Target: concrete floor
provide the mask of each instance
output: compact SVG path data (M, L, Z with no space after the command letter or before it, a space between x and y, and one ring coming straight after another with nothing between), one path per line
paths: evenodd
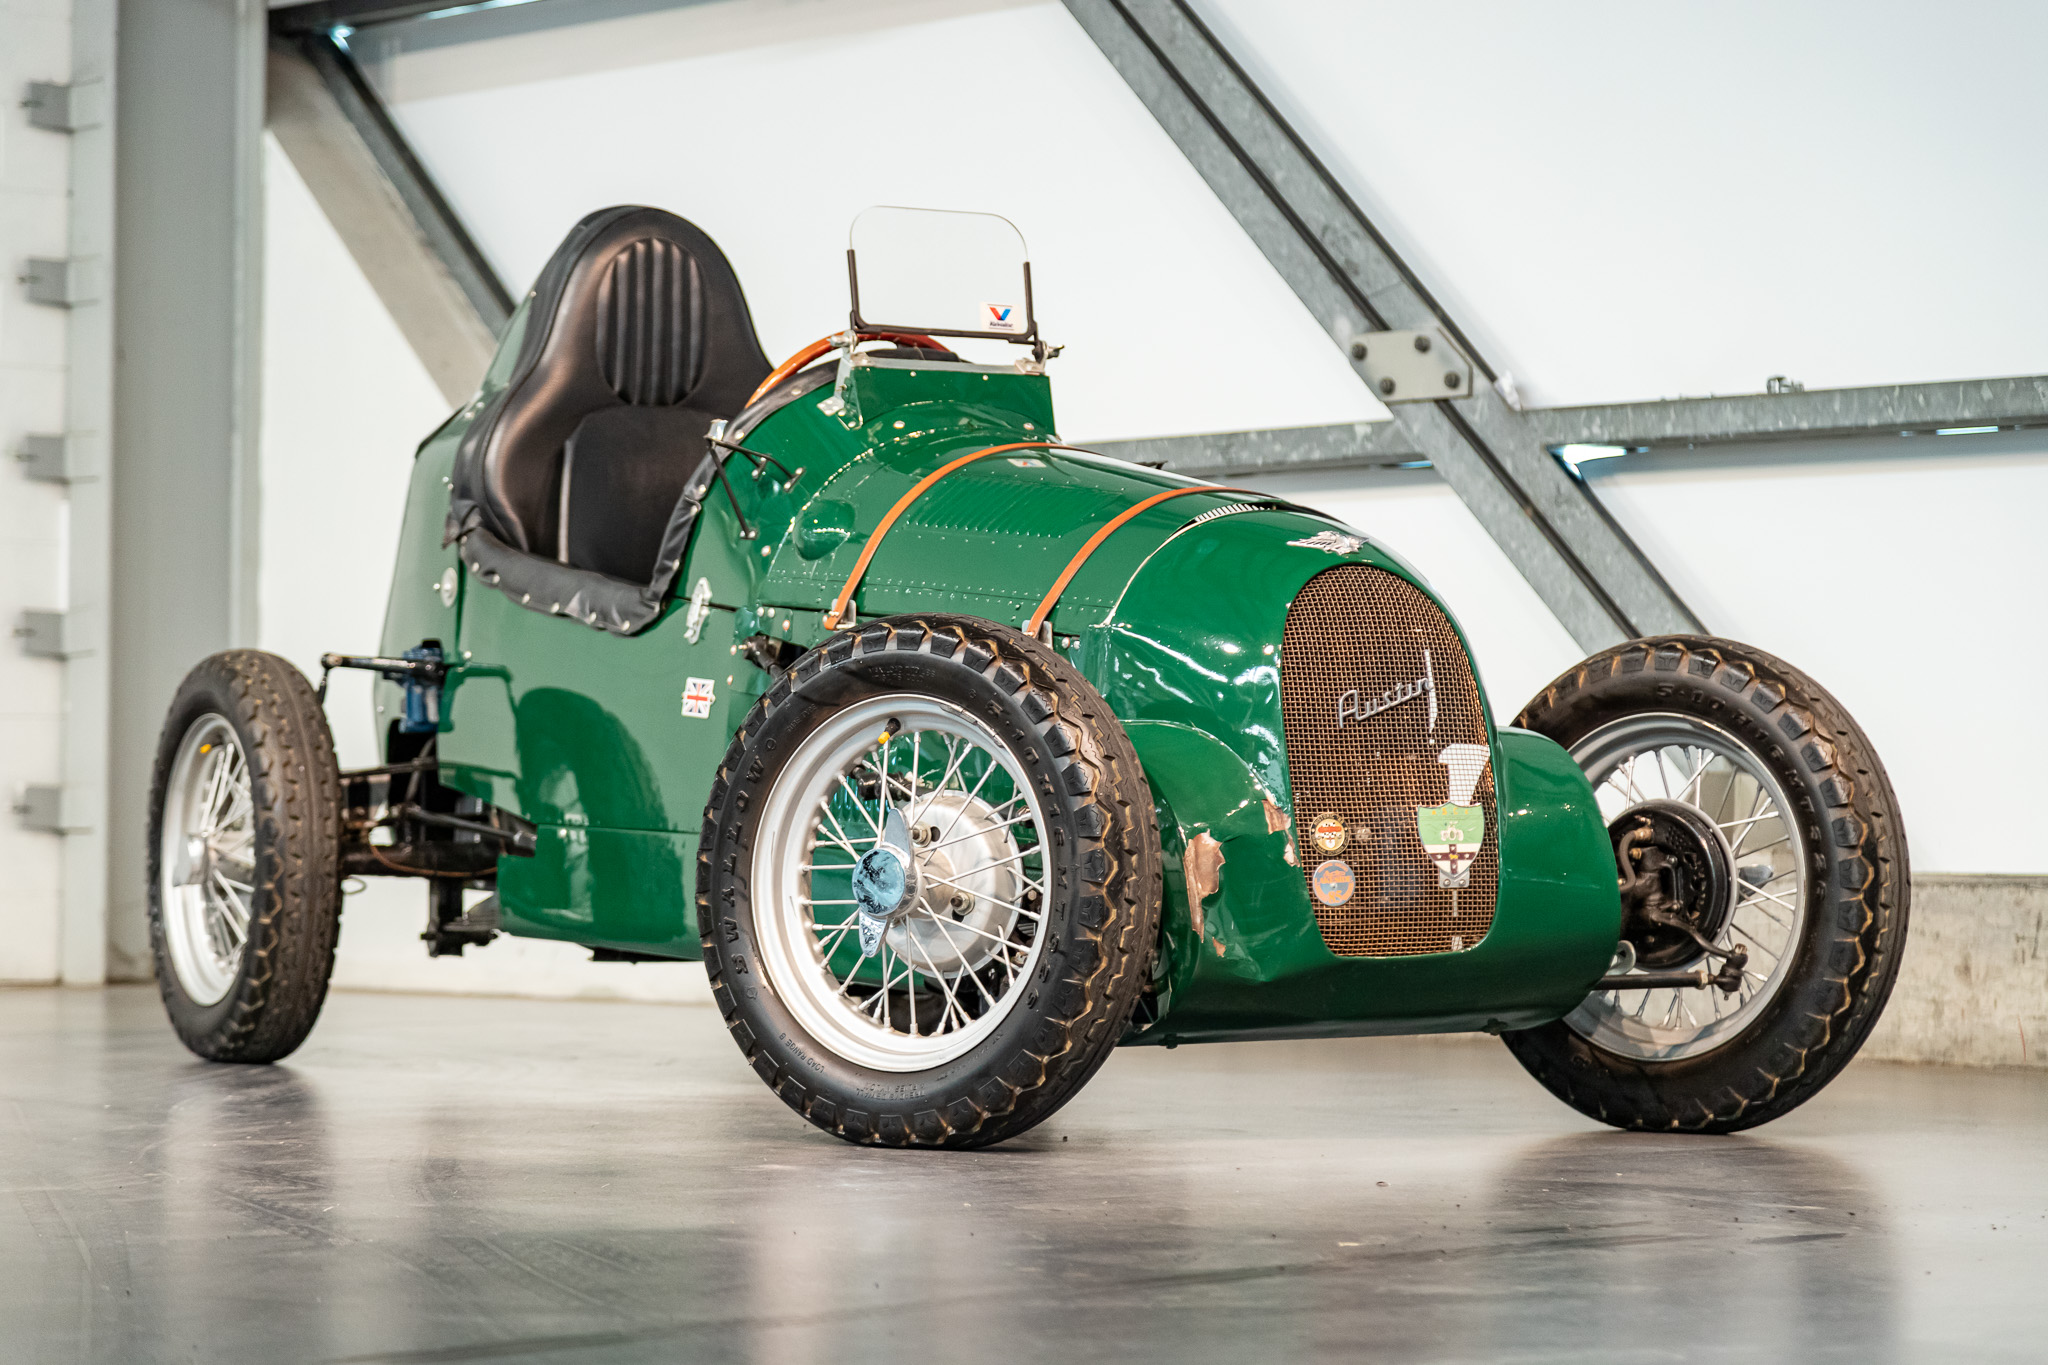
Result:
M343 993L301 1053L276 1068L209 1067L178 1047L150 989L0 990L0 1356L12 1361L395 1362L883 1361L2011 1361L2048 1359L2048 1076L1862 1063L1797 1114L1750 1137L1701 1139L1617 1135L1581 1120L1542 1092L1491 1039L1245 1045L1120 1052L1070 1107L1027 1139L970 1156L857 1150L802 1125L745 1068L709 1009Z

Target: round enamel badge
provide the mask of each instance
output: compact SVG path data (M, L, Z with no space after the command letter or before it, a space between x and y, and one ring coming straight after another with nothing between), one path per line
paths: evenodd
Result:
M1317 898L1325 905L1333 908L1345 904L1352 897L1355 887L1354 873L1343 860L1331 859L1318 866L1312 875L1312 885Z
M1312 839L1318 849L1327 854L1341 853L1348 841L1348 833L1342 818L1335 814L1324 814L1316 819L1311 828Z

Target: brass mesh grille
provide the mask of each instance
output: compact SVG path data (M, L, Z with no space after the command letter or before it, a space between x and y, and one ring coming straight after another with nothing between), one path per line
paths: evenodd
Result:
M1438 757L1446 744L1488 742L1479 693L1465 653L1445 616L1420 590L1394 575L1363 564L1333 566L1310 581L1290 606L1283 638L1282 692L1286 747L1293 791L1297 846L1322 937L1334 955L1375 957L1449 952L1478 943L1492 922L1498 879L1497 821L1490 761L1473 797L1485 814L1485 836L1463 889L1444 889L1417 832L1417 808L1441 806L1448 799L1448 772ZM1351 898L1332 908L1315 895L1315 869L1333 857L1348 865L1355 882ZM1317 848L1313 826L1325 815L1338 815L1346 831L1346 845L1335 854ZM1430 692L1413 686L1425 675L1425 649L1436 704L1432 729ZM1407 690L1416 694L1359 719L1357 714Z

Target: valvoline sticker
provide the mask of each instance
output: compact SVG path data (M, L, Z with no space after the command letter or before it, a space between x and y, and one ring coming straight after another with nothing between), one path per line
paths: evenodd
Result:
M985 303L983 307L983 324L989 330L998 332L1022 334L1026 329L1022 311L1012 304Z

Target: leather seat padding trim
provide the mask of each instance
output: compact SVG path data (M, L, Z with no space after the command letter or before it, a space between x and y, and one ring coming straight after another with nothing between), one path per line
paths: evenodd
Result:
M488 584L528 609L569 618L622 637L635 634L660 618L680 568L705 496L717 478L717 461L707 454L694 471L670 514L655 560L655 572L649 583L641 584L578 568L510 547L485 528L475 528L462 539L461 554L465 564Z
M560 520L563 563L639 583L651 579L667 523L695 464L704 460L704 438L714 414L683 406L622 406L599 409L585 417L569 438L564 458Z

